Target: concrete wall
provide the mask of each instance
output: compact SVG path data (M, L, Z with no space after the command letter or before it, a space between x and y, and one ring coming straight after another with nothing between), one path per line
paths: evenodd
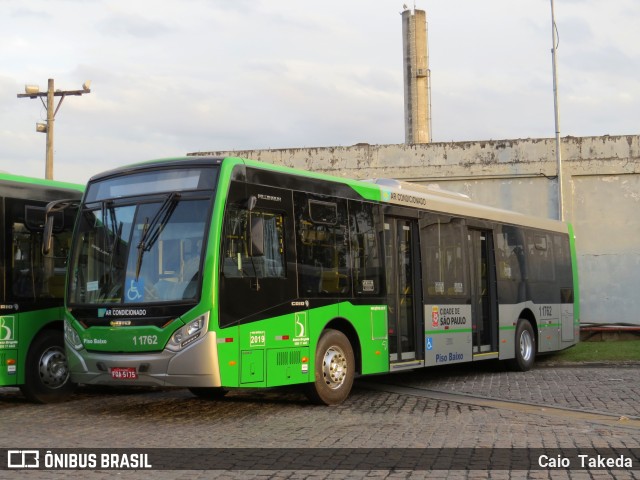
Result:
M233 155L350 178L396 178L426 184L435 183L446 189L464 193L481 203L539 216L558 218L557 177L554 139L521 139L510 140L424 144L420 145L362 145L339 147L223 152L206 152L215 155ZM573 224L576 232L581 296L582 323L625 323L640 325L640 188L640 136L568 137L562 138L562 146L565 220Z

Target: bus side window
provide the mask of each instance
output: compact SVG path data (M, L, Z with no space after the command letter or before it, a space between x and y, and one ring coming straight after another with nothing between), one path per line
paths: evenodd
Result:
M572 264L570 247L568 235L553 234L553 244L555 261L556 275L557 280L561 293L561 303L574 303L574 298L573 279Z
M426 239L425 254L423 260L426 272L425 295L433 297L462 297L466 295L468 290L465 281L465 275L461 224L455 219L443 219L437 218L434 222L421 226Z
M311 297L336 296L346 296L351 294L351 283L349 253L349 236L346 200L329 198L321 195L314 195L298 192L294 193L299 281L300 295Z
M61 215L56 223L57 227L54 231L53 243L54 247L45 257L42 253L42 242L44 222L44 204L38 205L27 204L20 200L8 199L6 213L7 221L10 226L11 244L9 263L11 279L10 295L13 300L34 301L39 298L63 298L67 256L70 243L70 229L64 230L64 219Z
M496 235L497 242L496 249L498 272L498 276L499 280L509 280L517 282L521 281L522 277L522 267L524 260L523 255L524 249L517 233L512 227L503 227L503 232Z
M222 265L223 273L227 278L240 278L244 277L263 278L286 278L284 243L284 218L282 214L256 210L250 212L245 208L231 207L228 211L225 221ZM250 216L262 218L264 226L264 251L262 256L249 256L249 228Z
M12 293L15 298L26 299L35 299L39 294L41 290L42 272L41 270L42 264L37 251L34 247L34 240L24 224L18 221L13 222L11 230L12 240L11 262L12 268Z
M352 269L355 293L357 295L379 295L383 293L383 276L382 257L378 237L379 225L376 225L376 218L372 204L349 201L349 214Z
M527 231L526 235L529 270L529 281L538 282L555 282L555 269L552 243L546 233L542 232Z
M526 250L522 228L514 226L504 225L495 234L496 241L495 245L497 280L499 283L498 292L499 302L509 304L524 302L529 297L527 286L528 267Z

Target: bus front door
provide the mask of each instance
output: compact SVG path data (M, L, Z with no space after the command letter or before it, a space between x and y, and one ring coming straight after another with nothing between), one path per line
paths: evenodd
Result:
M421 353L421 337L418 333L421 311L419 307L423 301L415 296L422 290L418 287L419 257L417 227L417 221L413 219L385 216L384 225L386 276L388 307L388 338L391 369L411 368L416 366L423 357Z
M497 329L498 325L497 312L497 300L495 266L493 250L493 239L490 231L469 229L468 236L470 251L471 295L472 304L473 352L474 360L489 358L497 358Z

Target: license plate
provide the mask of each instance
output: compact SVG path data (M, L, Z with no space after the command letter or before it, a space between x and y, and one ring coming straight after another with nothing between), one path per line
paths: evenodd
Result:
M112 367L111 370L111 378L119 380L134 380L138 378L138 376L135 367Z

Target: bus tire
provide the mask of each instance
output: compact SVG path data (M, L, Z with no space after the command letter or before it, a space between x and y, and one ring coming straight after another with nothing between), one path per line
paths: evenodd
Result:
M193 387L188 389L192 394L199 398L208 399L214 400L223 398L229 391L220 387Z
M308 386L307 396L313 403L325 405L337 405L341 403L348 397L353 384L355 373L355 362L353 349L348 339L342 332L332 329L327 329L322 334L318 342L315 357L314 382Z
M511 370L524 372L531 369L535 360L536 345L534 332L530 322L525 319L519 319L517 324L515 340L515 358L507 362Z
M56 330L47 329L41 332L33 341L28 351L25 368L25 383L19 387L25 397L32 402L41 403L54 403L66 400L75 390L76 386L71 380L64 345L63 332Z

